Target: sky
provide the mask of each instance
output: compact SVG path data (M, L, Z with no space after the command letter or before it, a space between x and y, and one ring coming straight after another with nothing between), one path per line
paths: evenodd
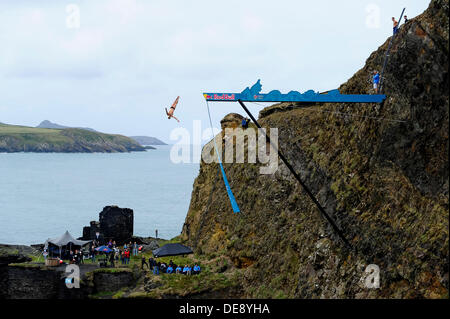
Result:
M148 0L75 0L70 1L30 0L1 0L0 5L0 123L35 126L45 119L67 126L89 127L108 133L155 136L170 144L177 143L170 138L175 129L182 127L192 133L194 121L201 121L201 131L210 129L203 92L240 92L261 79L263 94L275 89L285 93L293 90L304 92L308 90L323 91L337 88L363 66L369 55L385 42L392 33L392 16L398 18L404 6L409 19L419 15L428 7L429 0L377 1L353 0L279 1L251 0L208 1ZM238 103L210 103L214 126L220 127L219 121L227 114L233 112L244 114ZM181 96L175 114L182 121L168 120L163 107L170 106L177 96ZM256 115L262 108L258 105L247 105Z

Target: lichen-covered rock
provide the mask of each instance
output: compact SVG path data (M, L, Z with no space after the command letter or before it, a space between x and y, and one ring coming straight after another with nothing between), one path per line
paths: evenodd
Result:
M433 0L425 12L402 26L395 40L385 72L384 93L388 96L383 105L365 104L325 104L299 107L289 104L275 106L261 112L260 124L265 127L277 127L279 132L279 148L314 194L343 231L354 249L347 250L306 194L280 160L278 172L272 175L259 175L259 164L224 164L227 178L243 213L233 214L217 165L202 163L193 189L190 207L183 228L182 237L197 253L212 256L225 256L244 272L241 281L242 297L342 298L448 298L448 178L448 123L449 119L448 84L448 1ZM371 93L370 74L374 69L381 70L389 40L368 58L365 66L340 88L342 93ZM367 289L363 282L366 266L376 264L380 270L380 289Z

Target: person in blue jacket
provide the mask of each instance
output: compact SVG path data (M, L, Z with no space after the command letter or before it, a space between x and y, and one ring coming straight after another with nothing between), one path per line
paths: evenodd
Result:
M380 75L377 70L374 71L373 80L373 86L376 94L378 94L379 89Z
M176 269L176 273L178 274L182 272L182 270L181 266L177 266Z
M167 268L166 273L170 274L173 273L173 269L171 265L170 264Z
M193 274L199 274L201 270L199 265L197 264L196 263L193 269Z

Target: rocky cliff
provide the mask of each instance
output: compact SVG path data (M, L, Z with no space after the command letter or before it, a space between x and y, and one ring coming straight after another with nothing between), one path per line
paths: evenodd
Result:
M198 253L229 258L242 273L241 279L242 297L301 298L448 298L448 169L448 125L449 121L448 82L448 0L433 0L425 12L402 26L394 42L385 74L384 91L388 98L382 105L368 104L323 104L302 106L290 103L278 104L261 111L259 120L263 127L278 128L280 149L351 242L353 249L346 249L326 221L281 161L277 172L271 175L259 175L259 164L224 164L226 172L242 213L233 215L217 164L201 163L200 172L195 181L190 206L181 235ZM342 93L373 93L369 80L373 69L381 71L389 39L368 57L364 67L339 88ZM380 289L369 289L364 286L364 271L370 263L380 267Z

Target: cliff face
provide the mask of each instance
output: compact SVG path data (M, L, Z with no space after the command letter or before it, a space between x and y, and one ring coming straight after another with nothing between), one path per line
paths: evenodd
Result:
M260 123L265 127L277 127L279 132L279 147L326 210L337 222L355 249L348 251L280 160L278 172L272 175L259 175L259 164L224 164L226 172L242 213L233 215L217 164L202 163L193 189L190 207L181 236L199 253L226 256L243 272L241 283L244 297L337 298L435 298L448 297L448 115L448 1L433 0L425 12L402 26L394 42L385 74L384 91L388 98L383 105L365 104L324 104L299 108L294 104L284 103L267 108L260 113ZM371 93L371 71L381 69L390 38L369 57L364 67L339 88L342 93ZM367 289L363 284L364 271L370 263L380 267L380 289Z

